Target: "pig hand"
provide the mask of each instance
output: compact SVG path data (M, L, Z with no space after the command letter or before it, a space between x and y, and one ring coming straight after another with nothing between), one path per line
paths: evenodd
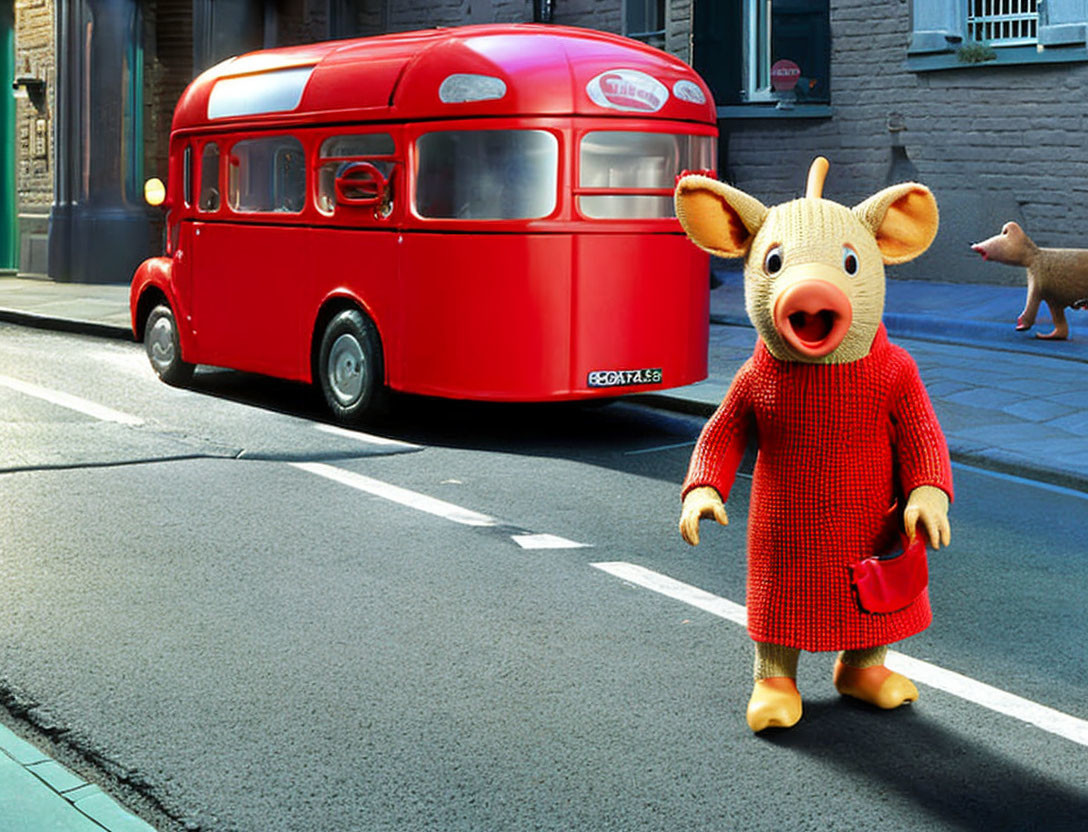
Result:
M908 538L914 539L919 521L922 525L930 546L938 550L942 544L946 546L950 543L950 527L948 517L949 500L947 494L939 488L927 485L918 487L911 491L904 513L904 528Z
M698 525L701 519L711 517L723 526L728 524L728 517L722 500L718 492L712 487L706 486L694 489L687 494L683 501L682 512L679 524L679 530L685 541L692 545L698 545L699 541Z

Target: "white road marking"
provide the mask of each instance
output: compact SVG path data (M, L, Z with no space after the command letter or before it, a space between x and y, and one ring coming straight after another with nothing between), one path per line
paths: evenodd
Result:
M480 527L511 526L494 517L467 509L442 500L372 478L323 463L291 462L290 466L303 470L384 499L465 525ZM511 539L524 549L543 549L584 548L589 546L554 535L522 531L510 535Z
M1088 722L964 676L895 651L889 651L886 663L888 667L923 683L994 711L1015 718L1088 747Z
M359 474L322 463L293 462L288 464L294 467L376 496L465 525L481 527L493 527L501 524L496 518L454 505L454 504Z
M524 549L555 549L588 548L589 544L578 543L552 534L544 534L530 533L511 535L514 542Z
M746 607L688 584L682 583L664 575L634 564L623 562L602 562L591 564L596 568L606 572L631 583L683 602L731 621L741 626L747 626Z
M407 449L421 449L422 446L374 435L317 422L314 426L317 430L339 437L352 439L369 444Z
M1084 746L1088 746L1088 721L1084 720L921 660L890 650L886 662L888 667L924 684L1001 714L1009 716ZM591 564L596 568L630 583L660 593L746 627L746 608L733 602L640 566L624 562L604 562Z
M0 375L0 385L15 391L83 414L99 420L133 426L143 425L141 418L65 393L6 376Z

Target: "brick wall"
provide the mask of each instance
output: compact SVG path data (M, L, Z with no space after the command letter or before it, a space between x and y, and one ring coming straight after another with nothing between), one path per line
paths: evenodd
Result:
M159 0L159 2L143 4L145 73L144 105L145 176L167 179L168 144L174 106L193 76L193 51L192 0Z
M20 98L16 100L15 142L16 169L15 174L19 237L19 269L24 272L45 273L48 259L48 218L53 195L54 151L52 130L56 87L54 51L54 5L52 0L18 0L14 3L15 19L15 76L37 77L45 81L44 95L39 98Z
M666 8L666 51L689 63L691 58L692 4L691 0L668 0Z
M17 163L16 178L18 206L19 213L48 213L52 200L52 113L55 94L55 66L53 48L53 0L18 0L15 4L15 75L42 78L46 83L44 101L36 102L29 98L18 98L16 109Z
M1041 246L1083 246L1088 226L1088 101L1082 92L1088 84L1088 63L977 66L923 73L908 71L905 65L910 34L910 3L903 0L831 0L832 67L831 78L833 117L819 120L734 120L721 126L728 131L728 155L721 172L738 186L770 204L797 196L804 190L805 173L813 155L825 154L832 163L825 194L851 205L907 172L933 189L942 208L942 228L933 249L916 263L895 268L892 274L909 278L1009 283L1023 282L1022 270L984 263L968 249L968 244L996 233L1004 220L1017 219Z
M423 28L497 22L506 23L531 22L533 15L533 0L399 0L392 2L388 17L390 31L406 31ZM554 4L552 24L578 26L606 31L619 32L621 28L621 0L563 0Z
M296 0L296 2L280 2L276 4L277 20L275 33L266 33L265 39L266 45L293 45L323 41L329 39L329 5L327 0ZM365 7L372 7L378 5L372 1L358 5ZM366 13L360 8L357 14L362 16ZM275 43L267 43L271 38Z

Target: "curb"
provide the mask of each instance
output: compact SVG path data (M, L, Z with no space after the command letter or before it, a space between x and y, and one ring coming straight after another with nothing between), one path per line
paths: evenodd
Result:
M42 329L75 333L98 337L135 341L135 337L129 327L125 326L51 316L0 307L0 321Z
M105 830L109 832L155 832L154 828L124 808L99 787L85 781L4 726L0 724L0 776L6 769L8 779L14 776L24 781L14 797L16 805L22 809L17 819L34 825L7 828L66 830Z

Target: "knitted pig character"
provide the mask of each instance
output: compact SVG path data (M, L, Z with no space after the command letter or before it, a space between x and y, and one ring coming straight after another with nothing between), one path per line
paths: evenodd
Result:
M698 545L700 519L729 522L724 506L749 437L758 442L748 525L748 630L755 643L755 681L746 716L751 730L793 726L802 716L802 701L795 682L799 651L839 651L832 679L839 692L890 710L918 697L912 681L883 666L888 644L916 634L930 624L931 612L926 591L895 612L873 613L863 608L851 583L851 564L891 551L901 532L911 539L921 530L934 548L949 542L948 507L953 494L948 449L913 360L905 351L889 342L883 325L884 265L909 261L926 250L937 233L937 203L926 186L910 183L890 187L851 209L821 197L828 161L818 157L810 170L806 197L769 208L741 191L700 174L682 177L676 188L677 214L687 234L699 247L723 258L745 257L745 309L759 336L753 355L737 373L723 401L700 434L684 484L680 531L687 543Z

